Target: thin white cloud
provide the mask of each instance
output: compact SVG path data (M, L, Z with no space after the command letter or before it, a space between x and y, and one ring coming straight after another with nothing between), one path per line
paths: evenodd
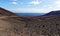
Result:
M17 4L17 0L12 0L12 2L11 3L15 5Z
M29 2L29 4L37 5L41 3L42 2L38 0L34 0L34 1Z
M52 4L42 6L44 7L42 8L46 8L45 11L47 9L49 11L53 11L60 10L60 0L54 0Z
M46 13L51 11L60 10L60 0L55 0L55 2L54 0L52 4L47 4L40 8L19 8L13 9L11 10L15 12L28 13ZM38 1L31 1L33 2L29 2L29 4L32 4L37 5L41 3Z
M45 13L49 12L49 10L45 8L15 8L17 9L13 9L11 10L15 12L26 13Z
M60 0L56 0L55 3L56 4L60 5Z
M52 5L53 9L54 10L60 10L60 0L55 0L53 4L52 3L53 7Z
M13 1L12 4L17 4L17 2Z

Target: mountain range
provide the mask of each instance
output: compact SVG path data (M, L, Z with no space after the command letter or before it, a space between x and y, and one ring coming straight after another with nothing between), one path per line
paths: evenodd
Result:
M23 16L19 16L13 13L12 12L2 8L0 8L0 36L60 36L60 11L53 11L44 15L45 16L36 16L30 17L32 16L28 17L30 16L27 17Z

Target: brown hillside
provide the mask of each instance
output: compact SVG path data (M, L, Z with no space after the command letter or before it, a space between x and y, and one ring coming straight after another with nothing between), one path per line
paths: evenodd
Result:
M7 10L0 7L0 16L17 16L17 15Z
M60 15L58 16L49 16L35 17L25 17L11 16L4 16L0 17L0 36L60 36Z

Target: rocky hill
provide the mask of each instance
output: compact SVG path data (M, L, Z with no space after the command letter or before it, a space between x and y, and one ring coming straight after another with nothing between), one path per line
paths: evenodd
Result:
M59 15L55 16L49 16L35 17L23 17L19 16L21 17L17 16L1 16L0 19L0 36L60 36L60 15L58 16ZM1 13L3 12L1 11L0 9ZM8 13L9 13L9 12L8 11Z

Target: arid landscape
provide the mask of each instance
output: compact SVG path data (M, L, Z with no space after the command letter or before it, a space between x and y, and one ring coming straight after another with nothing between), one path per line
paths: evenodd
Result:
M52 11L57 15L50 15L52 14L51 12L48 16L48 12L46 15L33 17L25 17L19 16L5 9L1 8L0 9L0 36L60 36L60 14L56 14L56 13L60 13L60 10L59 12L57 11Z

